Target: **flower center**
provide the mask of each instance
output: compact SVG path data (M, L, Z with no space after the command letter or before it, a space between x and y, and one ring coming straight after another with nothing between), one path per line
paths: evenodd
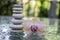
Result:
M37 26L33 25L31 27L31 31L34 32L36 32L38 28Z

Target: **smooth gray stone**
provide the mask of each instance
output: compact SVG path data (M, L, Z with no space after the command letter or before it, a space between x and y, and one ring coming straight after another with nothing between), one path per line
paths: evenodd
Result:
M18 12L23 10L20 10L16 9L18 10L13 10L13 12Z
M15 9L19 9L20 10L24 8L13 8L15 11Z
M13 8L13 11L22 11L24 9L22 8Z
M23 27L23 25L10 25L10 28L15 29L22 29Z
M20 13L24 11L22 11L13 11L13 13Z
M13 11L13 14L22 14L22 11L17 12L19 11Z
M13 14L22 14L22 12L13 12Z
M13 6L13 8L23 8L23 5L16 5L18 6Z
M17 23L15 24L19 23L23 23L23 20L17 20L13 18L11 21L13 23Z
M14 4L13 7L23 7L23 5L21 4Z
M23 30L19 30L21 29L17 30L11 30L11 32L23 32Z
M21 4L15 4L12 6L21 6Z
M25 16L22 14L13 14L12 16L15 18L23 18Z

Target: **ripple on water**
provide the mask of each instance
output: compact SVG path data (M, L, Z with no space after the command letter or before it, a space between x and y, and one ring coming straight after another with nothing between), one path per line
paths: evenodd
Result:
M0 27L0 40L9 40L10 32L9 24L1 24Z

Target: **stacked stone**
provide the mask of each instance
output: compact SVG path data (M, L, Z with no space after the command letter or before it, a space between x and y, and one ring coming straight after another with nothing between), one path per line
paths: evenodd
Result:
M12 25L10 26L12 30L16 30L15 31L19 30L19 31L23 29L23 19L24 15L22 13L23 9L23 5L21 4L17 4L13 5L13 16L12 14L13 18L12 21Z

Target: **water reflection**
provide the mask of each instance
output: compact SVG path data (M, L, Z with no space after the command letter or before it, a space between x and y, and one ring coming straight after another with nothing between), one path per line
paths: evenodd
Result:
M0 16L0 24L7 24L11 23L11 21L12 17L8 16Z
M13 32L9 31L11 30L9 26L11 23L11 21L12 17L0 17L0 40L46 40L44 39L49 40L56 40L60 39L60 36L55 33L58 31L58 22L56 18L55 23L52 28L49 24L49 19L47 18L43 18L45 19L41 18L44 19L42 21L47 23L49 25L47 29L46 28L47 31L45 37L44 36L40 38L36 35L35 36L33 32L29 37L25 38L23 38L23 34L24 36L23 32ZM46 20L47 20L47 21L46 22Z
M1 24L0 27L0 40L9 40L10 33L10 29L8 24Z
M58 21L58 30L57 32L60 36L60 18Z

